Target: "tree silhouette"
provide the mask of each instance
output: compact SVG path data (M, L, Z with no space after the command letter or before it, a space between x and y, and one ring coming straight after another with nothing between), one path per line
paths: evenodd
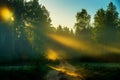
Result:
M85 9L82 9L81 11L77 13L76 18L77 23L75 23L75 31L76 37L81 38L83 38L84 39L88 33L89 35L91 31L90 30L90 16Z
M6 6L12 10L14 14L14 21L10 27L10 31L12 35L12 42L11 42L13 46L14 50L15 56L21 58L31 58L35 56L36 55L38 55L34 53L39 53L44 52L44 42L45 44L44 38L45 40L44 36L46 32L49 32L47 31L51 29L49 29L51 25L51 20L49 16L49 13L45 7L39 4L38 0L32 0L28 2L27 2L24 0L4 0L3 2L2 0L0 4L6 5L4 6ZM1 7L3 5L0 5ZM5 48L6 50L8 49L6 48ZM13 53L12 51L11 53ZM38 51L35 51L36 50Z
M107 8L107 10L99 9L95 15L94 19L94 23L95 27L93 33L94 31L94 37L93 35L94 39L95 39L99 42L104 43L114 42L115 38L116 40L117 32L116 34L117 30L117 28L118 24L117 26L118 20L118 12L116 10L115 4L114 6L112 2L110 3L109 4Z

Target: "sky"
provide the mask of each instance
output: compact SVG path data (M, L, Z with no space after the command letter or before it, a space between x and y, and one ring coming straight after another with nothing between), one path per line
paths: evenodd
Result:
M77 12L81 11L81 9L86 9L89 15L90 14L91 16L91 22L93 22L93 18L98 9L102 8L105 9L106 9L109 3L112 2L113 2L114 6L115 4L117 8L117 11L120 11L120 9L119 4L120 4L119 0L40 0L39 2L46 7L50 14L51 20L52 18L52 23L54 27L58 27L59 24L63 26L66 26L70 28L73 28L74 24L75 24L76 20L75 16Z

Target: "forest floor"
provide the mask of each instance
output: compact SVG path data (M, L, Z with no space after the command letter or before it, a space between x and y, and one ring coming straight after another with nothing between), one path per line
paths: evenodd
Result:
M120 80L120 63L81 63L79 64L77 63L72 64L80 70L78 71L85 70L81 72L83 73L81 74L84 74L84 80ZM45 77L50 70L53 70L51 69L46 65L47 66L39 66L33 65L35 66L28 65L30 66L26 65L24 66L0 66L0 78L1 78L0 80L46 80Z

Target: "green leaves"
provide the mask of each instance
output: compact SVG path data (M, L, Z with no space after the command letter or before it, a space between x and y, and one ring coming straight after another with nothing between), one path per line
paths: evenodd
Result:
M78 38L85 38L87 34L90 34L90 16L85 9L82 9L81 11L77 13L76 18L75 29L75 33ZM87 35L87 37L88 37L88 36Z
M118 25L117 26L118 20L118 12L116 11L116 7L112 2L110 3L109 4L106 10L100 9L99 9L95 15L94 20L94 26L95 28L93 32L94 32L94 39L96 36L96 40L99 42L106 42L104 43L114 42L114 41L116 38L117 27Z

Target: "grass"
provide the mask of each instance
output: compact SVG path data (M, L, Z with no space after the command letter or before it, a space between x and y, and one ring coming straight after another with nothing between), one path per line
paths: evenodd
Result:
M49 71L50 70L52 70L46 66L48 65L37 65L29 66L25 65L27 66L1 66L0 69L0 76L2 80L45 80L45 77ZM105 63L107 64L103 63L82 63L78 64L79 63L73 65L76 66L78 68L82 68L84 69L83 73L85 74L85 80L120 80L120 68L119 64L115 63L117 64L110 63L110 64Z

